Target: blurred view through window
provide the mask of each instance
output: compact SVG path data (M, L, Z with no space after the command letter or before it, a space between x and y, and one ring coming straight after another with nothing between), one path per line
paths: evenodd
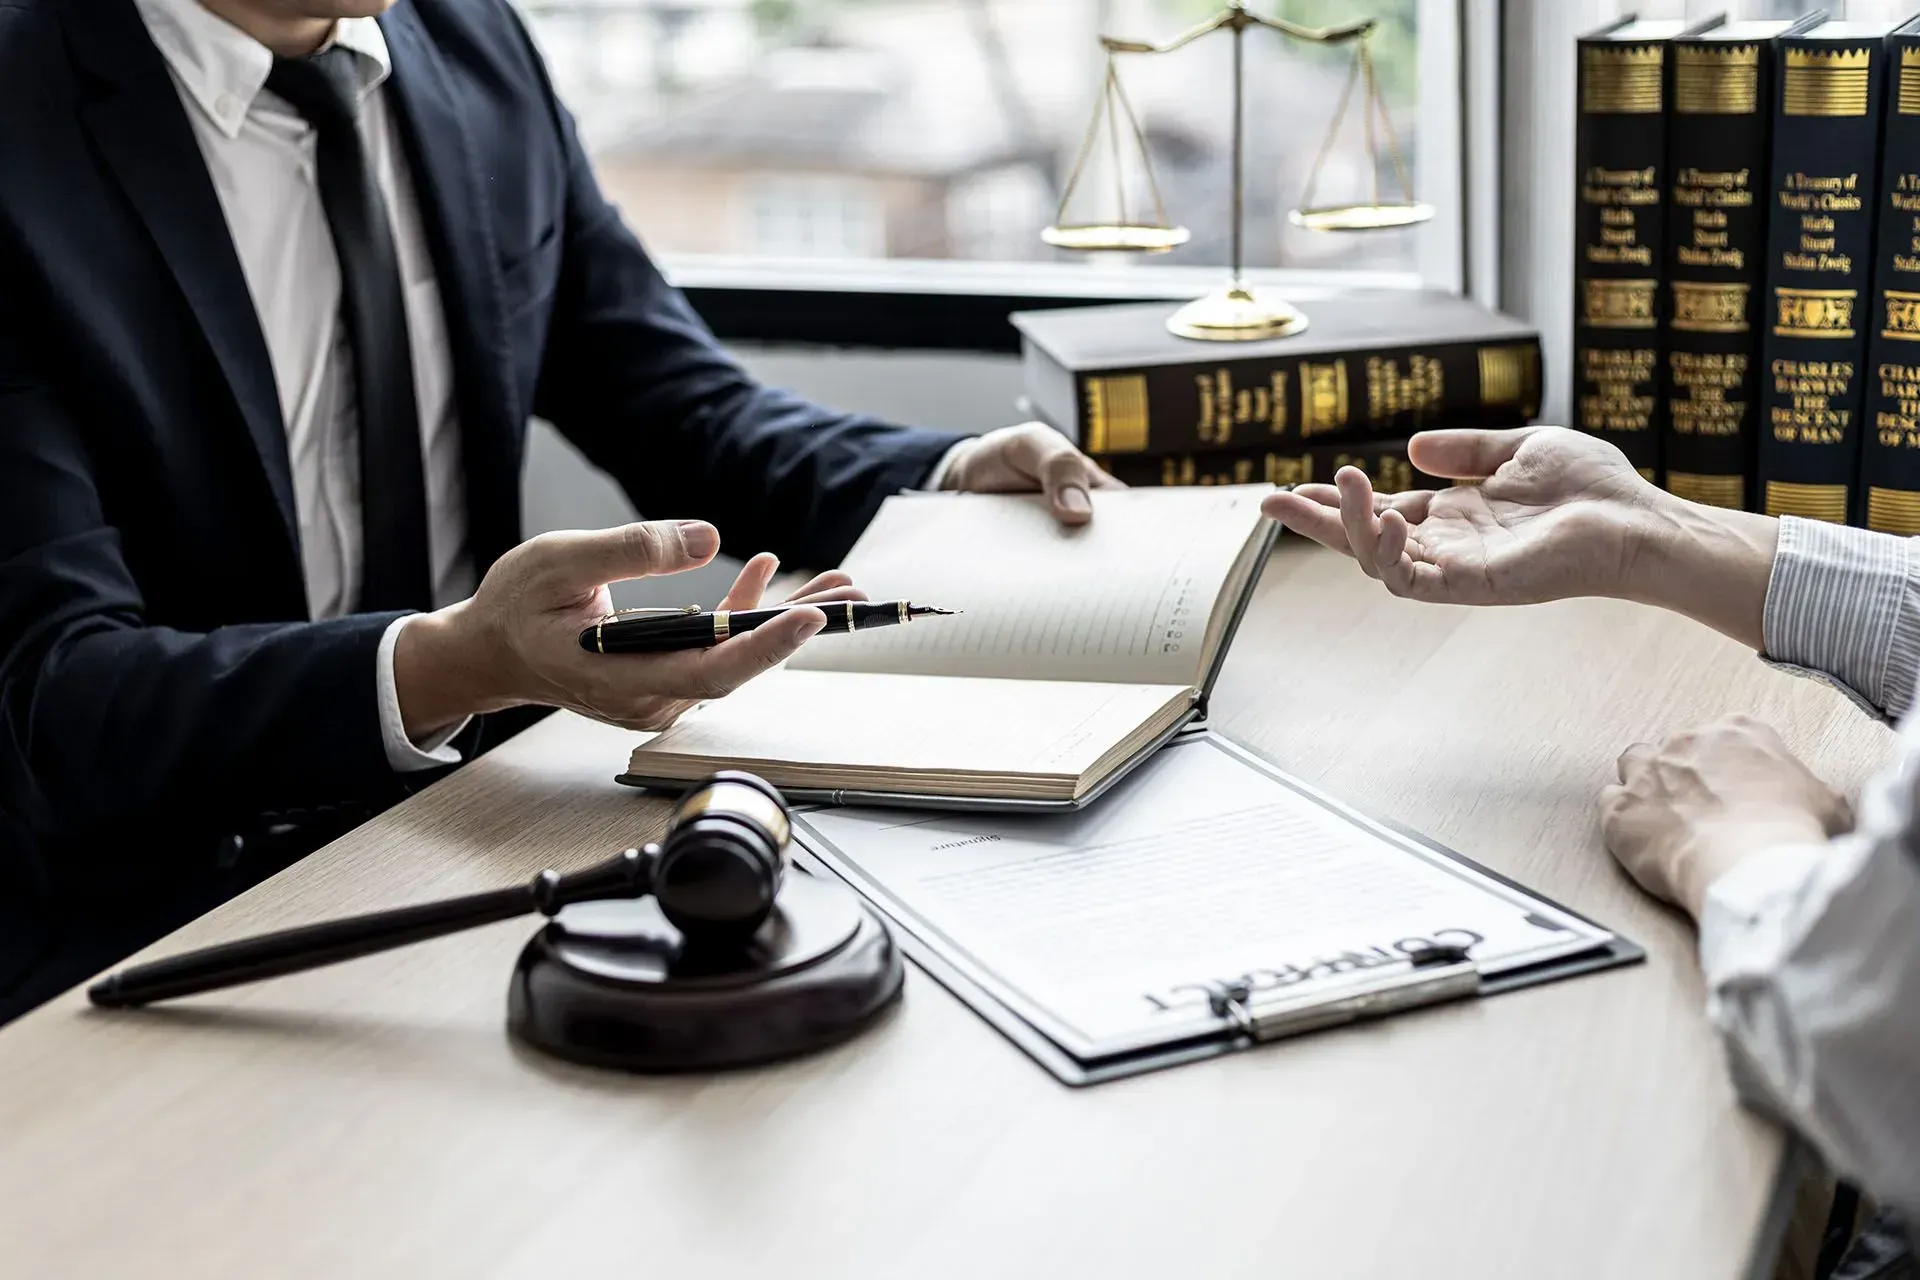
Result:
M794 259L1076 260L1041 243L1097 102L1105 65L1096 32L1162 42L1222 7L1218 0L518 0L609 195L655 253L755 255ZM1350 48L1315 48L1262 30L1247 34L1247 265L1254 267L1413 270L1417 230L1340 235L1303 231L1288 224L1349 72ZM1191 228L1191 242L1151 263L1221 264L1227 259L1232 38L1221 32L1169 56L1121 55L1118 67L1171 221ZM1417 167L1416 0L1253 0L1259 11L1314 26L1371 15L1383 20L1372 46L1380 88L1417 191L1422 180ZM1074 201L1073 220L1110 220L1122 195L1133 213L1152 206L1126 132L1099 142ZM1320 177L1317 201L1368 198L1371 186L1358 89ZM1381 183L1392 180L1383 137L1378 167Z

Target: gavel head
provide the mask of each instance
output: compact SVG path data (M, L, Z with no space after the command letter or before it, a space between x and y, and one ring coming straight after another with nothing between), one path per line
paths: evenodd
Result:
M788 810L781 794L766 781L746 772L722 770L682 797L670 820L654 872L653 893L664 915L694 948L744 946L769 915L782 882L791 832Z

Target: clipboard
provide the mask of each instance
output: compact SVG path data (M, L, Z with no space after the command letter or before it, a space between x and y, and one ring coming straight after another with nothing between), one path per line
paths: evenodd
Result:
M1135 752L1083 795L1067 800L933 795L899 791L845 789L781 788L792 804L835 807L888 808L965 812L1004 812L1064 813L1082 810L1095 803L1168 744L1205 724L1210 696L1280 534L1280 524L1267 520L1256 553L1256 566L1227 616L1218 646L1189 707L1169 728ZM616 775L616 783L644 790L678 794L687 788L686 780L627 772Z
M1209 1031L1136 1049L1089 1058L1079 1057L991 990L976 963L937 931L909 920L884 893L875 893L862 876L842 871L834 844L809 819L809 809L795 809L794 862L808 873L841 881L886 920L897 944L909 959L1064 1085L1084 1087L1259 1047L1326 1028L1395 1015L1456 999L1482 998L1642 962L1647 954L1640 945L1400 824L1370 816L1281 771L1225 736L1201 726L1187 730L1165 750L1217 750L1333 812L1384 832L1608 936L1587 950L1495 973L1481 973L1470 957L1451 950L1360 973L1343 986L1318 988L1312 1001L1263 998L1255 992L1224 987L1208 995L1217 1022Z

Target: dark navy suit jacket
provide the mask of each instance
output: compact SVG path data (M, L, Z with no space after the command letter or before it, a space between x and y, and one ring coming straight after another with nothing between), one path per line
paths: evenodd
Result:
M218 892L239 833L272 816L390 803L400 792L382 749L375 706L374 653L391 614L308 621L284 432L267 348L214 190L172 80L130 0L0 0L0 1014L113 959ZM921 484L954 437L832 413L756 384L723 352L603 198L539 57L506 0L404 0L381 20L395 68L389 83L448 313L475 564L482 570L517 541L525 420L539 414L619 480L647 516L711 519L731 551L775 550L788 564L832 565L891 492Z

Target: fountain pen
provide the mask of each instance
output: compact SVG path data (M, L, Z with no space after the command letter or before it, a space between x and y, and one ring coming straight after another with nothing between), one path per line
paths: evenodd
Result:
M765 624L800 604L745 611L701 611L696 605L683 608L622 610L581 631L580 646L590 652L609 654L655 653L709 647ZM828 619L822 634L845 633L903 624L924 616L951 616L955 611L901 602L835 601L816 605Z

